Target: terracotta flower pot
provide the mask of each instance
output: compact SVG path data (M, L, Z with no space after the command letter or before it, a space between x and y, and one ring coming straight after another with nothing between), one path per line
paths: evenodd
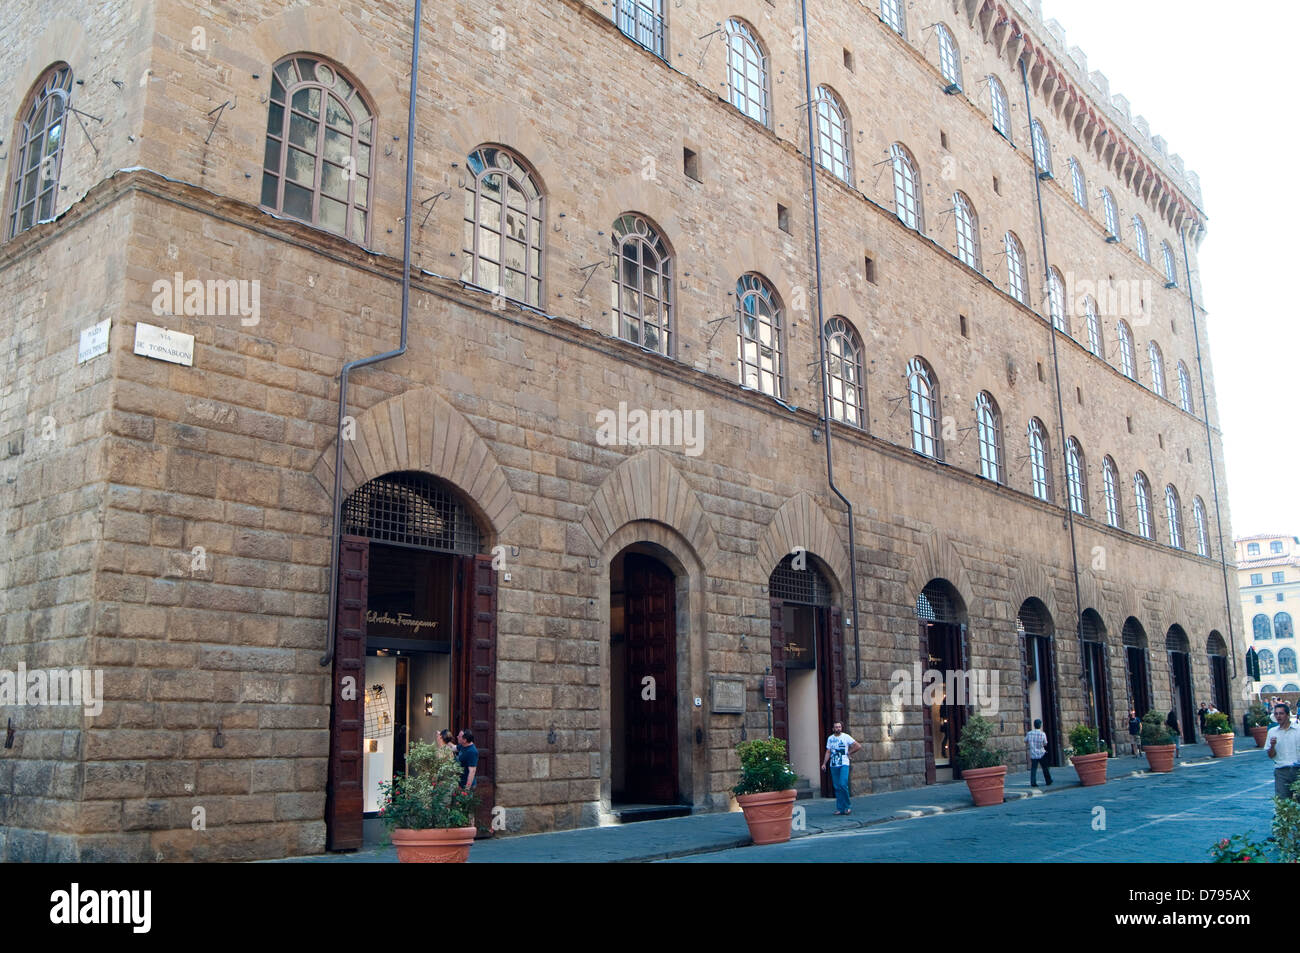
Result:
M761 845L787 842L790 838L793 809L796 793L793 788L785 791L738 795L737 800L743 811L754 844Z
M999 765L994 767L977 769L963 769L962 776L967 784L975 806L989 806L1001 804L1003 800L1006 770L1006 765Z
M1207 742L1211 748L1213 756L1216 758L1232 756L1234 748L1235 735L1230 733L1224 733L1222 734L1212 734L1206 735Z
M1252 726L1249 730L1251 735L1255 741L1257 748L1264 748L1268 731L1268 726Z
M470 826L458 828L439 828L419 830L409 829L394 829L391 834L392 842L396 848L399 862L404 863L463 863L467 861L470 847L475 839L477 828Z
M1104 752L1082 755L1072 755L1070 759L1077 772L1082 786L1092 786L1106 783L1107 775L1108 752Z
M1155 773L1167 773L1173 770L1176 745L1171 744L1167 745L1150 745L1144 746L1144 752L1147 758L1150 770Z

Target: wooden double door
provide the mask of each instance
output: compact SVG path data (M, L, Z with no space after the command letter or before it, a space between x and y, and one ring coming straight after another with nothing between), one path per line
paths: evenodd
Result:
M622 802L644 804L676 804L679 799L678 770L676 580L671 570L652 557L630 552L624 558L624 657L622 691L622 709L624 729Z
M788 646L794 641L804 644L815 642L815 674L817 686L817 733L819 750L836 722L842 723L845 733L853 734L847 718L847 690L843 646L842 610L832 606L808 606L774 598L770 602L772 670L774 684L773 711L773 737L785 740L789 751L790 739L789 680L790 674ZM829 770L820 774L820 792L823 797L834 797ZM791 619L798 619L798 625L811 631L791 631Z
M969 712L968 704L956 704L957 699L948 699L945 691L942 703L935 706L925 705L923 716L926 784L937 783L940 768L951 768L953 781L961 778L961 773L957 757L959 738ZM922 671L935 669L945 677L950 672L968 673L966 641L966 628L962 623L936 622L919 622Z

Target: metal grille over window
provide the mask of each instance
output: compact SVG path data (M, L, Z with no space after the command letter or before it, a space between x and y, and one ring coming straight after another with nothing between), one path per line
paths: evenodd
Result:
M1080 624L1081 635L1084 642L1104 643L1104 637L1097 616L1090 609L1083 614Z
M1017 616L1017 629L1020 636L1048 637L1051 635L1050 626L1045 615L1038 607L1031 604L1027 604L1022 607Z
M922 593L918 596L916 604L916 614L919 621L930 622L961 624L961 620L958 612L947 592L942 588L934 584L926 585Z
M1134 619L1131 618L1126 621L1122 631L1122 642L1125 647L1142 648L1146 648L1147 642L1145 634L1141 627Z
M343 534L367 537L372 540L470 556L480 551L480 534L471 515L449 487L434 478L416 472L402 472L388 475L366 483L349 496L344 505Z
M393 734L394 727L390 703L384 685L376 684L365 690L364 698L364 737L369 738L387 737Z
M830 586L815 566L806 562L806 554L800 554L806 568L798 569L793 566L795 557L793 554L786 556L771 576L769 582L770 597L787 602L828 608L831 604L831 593Z

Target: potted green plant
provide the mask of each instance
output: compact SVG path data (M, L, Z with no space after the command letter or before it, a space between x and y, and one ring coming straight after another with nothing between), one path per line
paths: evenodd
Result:
M1070 747L1070 759L1077 772L1082 786L1090 786L1104 784L1107 778L1108 751L1100 748L1097 730L1080 723L1069 732Z
M477 833L474 819L479 797L461 787L461 767L449 751L424 742L415 742L407 755L407 774L381 784L381 815L397 851L399 863L464 863Z
M1264 747L1269 727L1270 719L1268 709L1257 699L1248 709L1247 718L1250 733L1256 743L1257 748Z
M1206 714L1205 719L1205 731L1206 739L1210 746L1214 757L1218 758L1232 756L1234 747L1235 736L1227 715L1216 711Z
M958 743L958 765L976 806L989 806L1002 803L1006 776L1005 752L990 745L994 727L992 722L978 714L974 714L966 722L961 731Z
M1150 770L1156 773L1172 772L1176 748L1174 735L1165 722L1165 717L1154 711L1149 711L1142 717L1141 738L1143 750L1147 758Z
M760 738L741 742L736 749L741 762L741 779L733 789L746 820L753 842L757 845L787 842L790 837L797 776L787 760L786 741L774 738Z

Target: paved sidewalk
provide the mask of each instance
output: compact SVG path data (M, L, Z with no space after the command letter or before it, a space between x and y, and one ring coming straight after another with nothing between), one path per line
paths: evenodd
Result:
M508 835L477 842L471 850L470 863L643 862L701 854L749 845L750 839L742 813L702 813L688 817L529 835ZM795 830L794 838L864 827L905 819L972 809L973 805L965 782L960 782L854 797L852 815L834 817L834 800L817 798L796 802L796 808L804 808L804 830ZM1080 786L1074 768L1066 766L1054 770L1054 785L1030 788L1028 770L1007 775L1005 801L1047 796L1056 790ZM389 845L350 853L291 858L276 862L395 863L395 850ZM1146 757L1122 756L1108 761L1108 781L1148 775ZM1212 760L1208 744L1184 745L1178 763L1194 763ZM1263 756L1250 738L1238 738L1234 757Z

